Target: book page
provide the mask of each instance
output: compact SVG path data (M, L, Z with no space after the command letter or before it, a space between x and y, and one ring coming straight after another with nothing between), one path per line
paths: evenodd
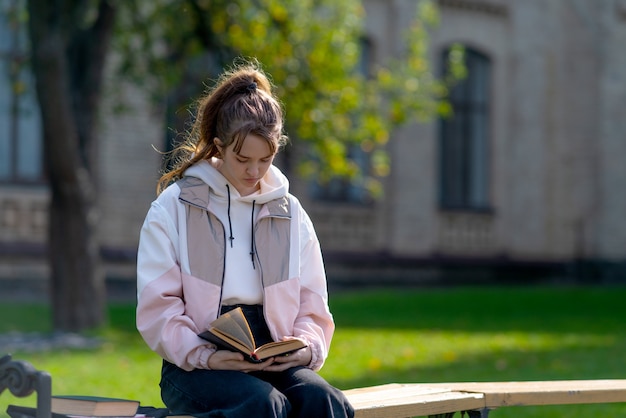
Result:
M295 339L293 340L289 340L276 342L272 342L265 344L257 349L255 353L259 359L263 359L278 355L284 354L307 346L300 340Z
M211 323L211 327L219 329L221 334L225 334L251 348L250 352L253 351L256 346L250 329L241 308L237 308L224 314Z

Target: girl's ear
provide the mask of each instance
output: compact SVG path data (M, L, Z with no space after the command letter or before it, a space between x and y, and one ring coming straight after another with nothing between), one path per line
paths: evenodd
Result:
M219 152L220 159L223 155L223 142L217 137L216 136L213 140L213 141Z

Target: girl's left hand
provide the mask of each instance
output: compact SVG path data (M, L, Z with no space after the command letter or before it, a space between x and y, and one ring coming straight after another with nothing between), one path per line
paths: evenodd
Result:
M271 365L264 368L263 371L278 372L286 370L293 367L300 366L306 366L310 364L312 357L311 349L308 346L288 354L274 357L274 361Z

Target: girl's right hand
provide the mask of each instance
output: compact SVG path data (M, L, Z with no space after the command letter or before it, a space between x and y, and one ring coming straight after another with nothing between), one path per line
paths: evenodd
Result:
M262 371L273 363L274 359L270 358L261 363L253 363L246 361L241 353L233 352L226 350L218 350L209 357L207 364L210 370L231 370L240 371L246 373L256 371Z

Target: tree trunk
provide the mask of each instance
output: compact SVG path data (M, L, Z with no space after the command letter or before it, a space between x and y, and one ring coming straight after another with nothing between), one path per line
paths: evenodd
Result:
M101 0L97 17L91 27L85 28L82 17L88 7L80 1L65 1L63 9L48 0L28 0L29 25L32 53L32 66L36 81L36 89L42 116L45 166L51 190L51 199L49 213L49 260L51 268L51 298L53 313L53 326L55 330L77 331L101 325L105 322L105 284L97 232L98 221L97 206L97 152L94 125L97 113L104 60L113 23L114 10L106 0Z

